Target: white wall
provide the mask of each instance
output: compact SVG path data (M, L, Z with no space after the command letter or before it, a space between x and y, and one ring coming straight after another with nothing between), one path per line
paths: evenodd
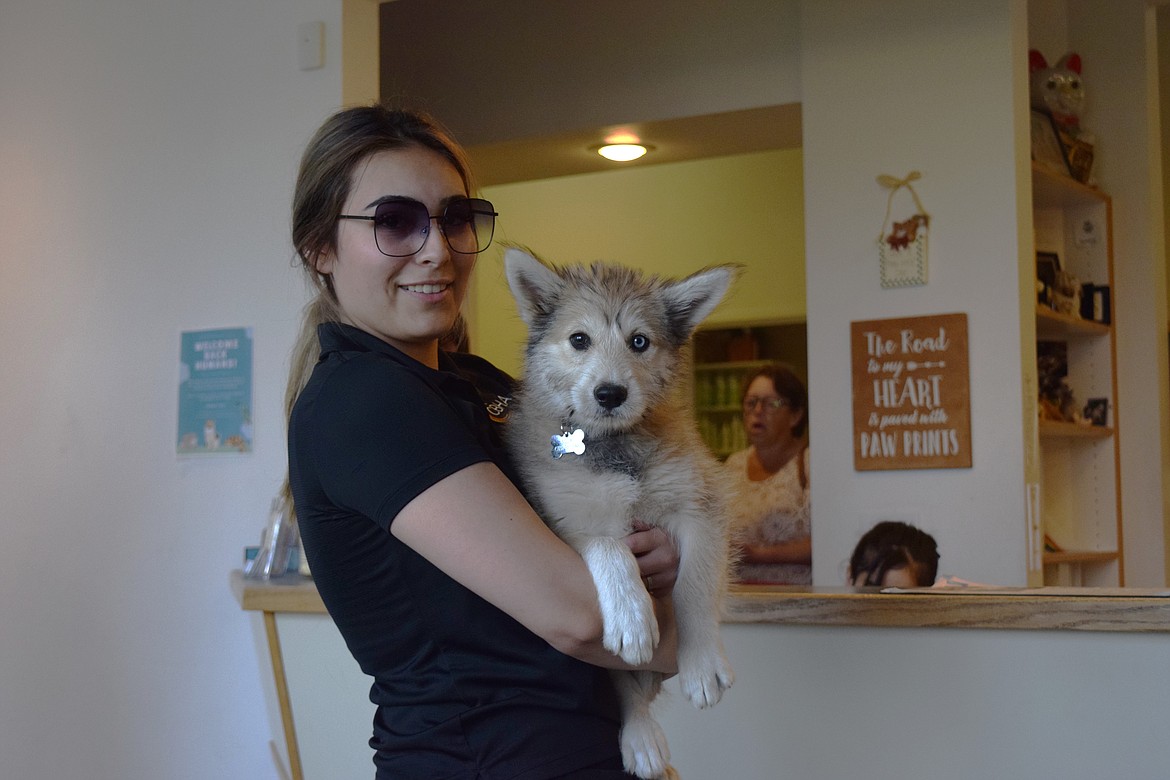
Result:
M919 525L939 539L944 572L981 581L1023 585L1026 581L1019 296L1013 65L1022 5L1008 1L965 0L943 4L927 0L892 0L878 4L828 0L802 4L802 50L807 286L810 386L817 402L810 405L812 499L814 522L814 584L841 584L842 566L860 534L879 519L900 519ZM972 468L858 472L853 467L849 325L851 321L955 312L968 313ZM928 285L887 291L881 288L876 240L882 226L887 192L874 181L879 174L904 175L914 169L924 174L916 188L931 218Z
M286 463L281 405L288 349L305 293L292 267L287 215L298 156L310 133L341 99L338 0L229 0L77 3L58 0L5 0L0 15L0 207L6 236L0 247L0 404L5 422L0 442L0 745L5 778L277 778L266 744L275 733L264 698L268 675L254 618L241 612L227 586L228 571L239 566L243 545L255 544ZM178 461L175 452L179 332L221 326L255 327L255 454L218 460ZM296 67L296 26L313 20L327 24L327 67L302 73Z

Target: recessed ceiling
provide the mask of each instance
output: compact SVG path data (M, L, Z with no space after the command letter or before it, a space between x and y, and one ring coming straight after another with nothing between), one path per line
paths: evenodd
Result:
M609 171L632 166L640 166L777 149L795 148L801 146L801 109L798 103L665 120L607 126L536 138L518 139L472 146L468 150L478 183L485 186L583 173ZM615 163L604 159L591 148L603 142L606 136L619 131L630 132L655 148L653 152L635 162Z

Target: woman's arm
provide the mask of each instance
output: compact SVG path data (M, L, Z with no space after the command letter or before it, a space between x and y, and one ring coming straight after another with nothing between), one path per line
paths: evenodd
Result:
M483 462L464 468L428 488L403 508L390 526L393 534L445 573L520 622L562 652L591 664L614 669L632 669L602 646L602 623L594 581L581 558L545 525L515 487L494 464ZM677 634L668 598L657 602L661 639L652 661L641 668L668 673L676 672ZM659 554L651 558L651 566L658 566Z

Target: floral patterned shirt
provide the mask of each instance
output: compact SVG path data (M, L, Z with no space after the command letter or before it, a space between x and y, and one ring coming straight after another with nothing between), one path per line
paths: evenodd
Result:
M808 449L790 460L776 473L761 481L749 480L747 466L752 447L728 455L724 466L730 489L729 511L733 539L741 543L767 544L788 541L811 534L811 517L807 477L802 486L801 473L808 474ZM736 569L736 578L741 582L801 585L811 585L811 566L804 564L755 564L739 563Z

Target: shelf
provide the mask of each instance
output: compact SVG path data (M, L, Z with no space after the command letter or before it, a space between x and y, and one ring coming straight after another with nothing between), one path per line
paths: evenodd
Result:
M1033 161L1032 168L1033 198L1035 205L1042 207L1062 207L1082 205L1104 204L1110 201L1109 196L1099 190L1079 182L1070 177L1050 172L1038 166Z
M1112 427L1107 426L1087 425L1070 422L1047 420L1039 420L1039 433L1041 437L1091 439L1108 439L1113 435L1114 431Z
M728 372L752 369L767 365L771 361L765 360L751 360L747 361L740 361L698 364L694 366L695 373L704 372Z
M1121 557L1117 551L1063 551L1059 552L1043 552L1043 565L1074 564L1104 564L1116 562Z
M1059 313L1045 306L1037 304L1036 313L1036 328L1037 338L1045 340L1060 338L1094 337L1108 335L1111 331L1111 325L1084 319L1080 317Z

